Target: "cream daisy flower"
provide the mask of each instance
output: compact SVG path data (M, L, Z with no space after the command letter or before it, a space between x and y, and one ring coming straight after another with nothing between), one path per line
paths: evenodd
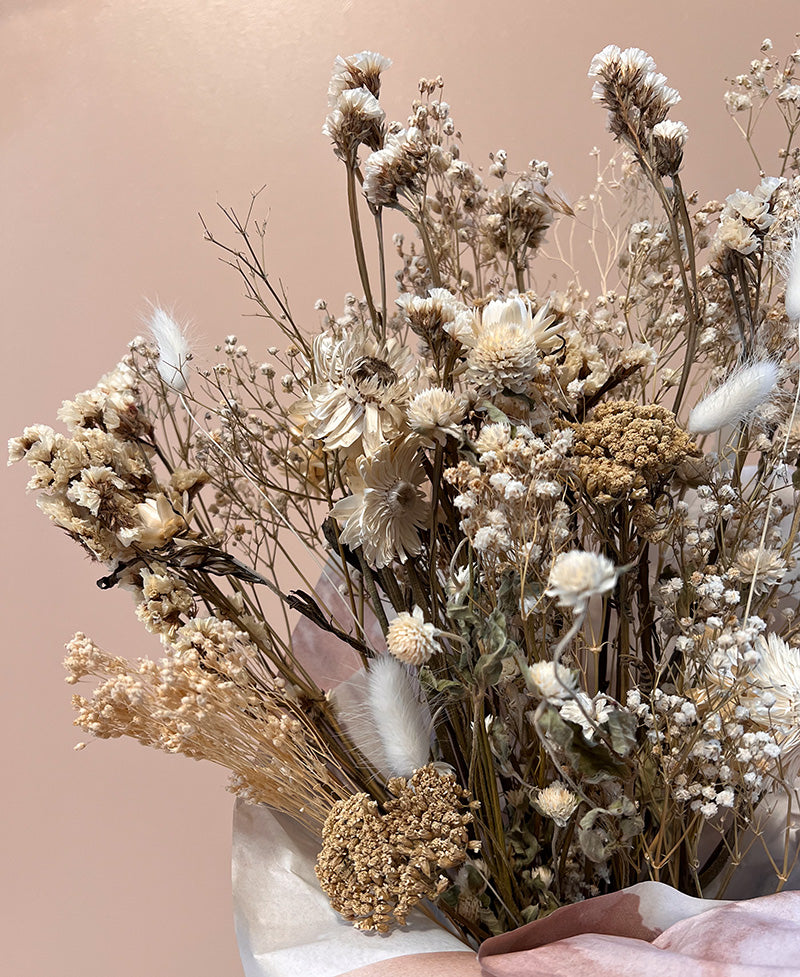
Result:
M797 728L800 724L800 648L792 647L775 633L759 637L758 641L760 656L759 661L746 676L754 688L752 700L749 704L752 718L768 726L775 724L790 726L794 734L793 739L798 740Z
M527 672L527 678L535 694L540 698L549 703L561 703L571 698L577 687L577 671L552 661L538 661L531 665Z
M466 412L466 405L463 399L449 391L440 387L432 387L416 394L408 406L407 417L411 429L420 435L426 447L432 447L435 442L444 446L448 436L458 440L462 437L462 431L459 425Z
M738 553L736 558L728 573L729 578L741 585L747 587L754 586L754 592L757 596L780 584L787 571L788 567L779 550L765 549L754 547Z
M336 341L324 333L314 340L314 370L318 382L310 388L307 399L297 407L306 417L305 435L322 441L326 451L346 449L353 454L373 454L386 442L395 438L405 430L405 407L417 382L418 372L411 351L394 338L382 343L365 330L359 330Z
M611 561L603 555L577 550L559 554L551 567L548 583L547 596L558 598L559 607L572 608L576 615L585 611L590 597L596 594L603 594L613 589L616 583L618 572Z
M555 781L537 793L535 802L538 809L544 816L550 818L560 827L565 827L580 802L579 798L560 781Z
M560 341L552 329L556 317L550 313L547 305L541 307L534 315L527 300L518 296L503 300L493 300L481 309L458 316L454 324L446 328L467 350L468 378L489 394L496 394L506 390L516 393L528 393L537 374L540 356L553 348Z
M332 509L330 515L344 525L339 540L350 547L361 546L367 562L380 568L386 566L396 557L403 562L420 551L421 545L419 529L425 525L429 515L430 507L419 487L425 478L425 472L417 456L417 445L411 441L405 441L397 447L388 444L379 449L373 457L360 459L359 468L363 489L337 502Z
M422 609L415 605L412 613L402 612L390 623L386 638L389 653L405 664L416 666L423 664L440 650L437 638L440 632L433 624L425 622Z

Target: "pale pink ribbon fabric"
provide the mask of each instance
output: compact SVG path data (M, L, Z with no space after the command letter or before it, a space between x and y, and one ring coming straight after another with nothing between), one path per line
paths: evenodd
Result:
M562 908L546 918L485 942L477 955L450 953L417 954L385 961L348 972L344 977L420 977L431 975L451 977L673 977L800 977L800 892L785 892L739 902L718 902L691 898L657 882L644 882L623 891Z

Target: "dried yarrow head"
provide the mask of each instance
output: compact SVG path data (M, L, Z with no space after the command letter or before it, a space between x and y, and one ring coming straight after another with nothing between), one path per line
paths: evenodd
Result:
M590 420L574 425L573 455L578 458L578 474L588 493L600 501L613 501L629 495L633 500L646 498L654 485L667 480L687 457L697 457L700 453L688 434L678 425L673 413L660 405L639 405L632 401L611 401L597 406Z
M393 797L384 804L382 813L376 802L361 792L334 804L323 830L323 844L315 870L321 886L338 912L358 929L386 932L393 922L404 924L409 913L421 900L438 898L451 884L447 872L465 863L469 850L478 846L469 840L469 827L473 819L471 797L450 774L440 774L433 765L420 768L409 779L393 778L387 784Z

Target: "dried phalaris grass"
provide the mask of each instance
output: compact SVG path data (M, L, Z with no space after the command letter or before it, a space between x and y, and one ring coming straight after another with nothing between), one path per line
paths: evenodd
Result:
M146 746L216 763L232 771L230 790L254 803L264 803L319 831L333 802L349 795L349 788L335 777L332 756L318 732L286 688L256 686L250 673L244 636L229 623L209 618L195 619L178 631L160 662L141 658L136 664L106 654L83 634L77 634L69 644L65 664L70 685L90 676L101 680L89 698L75 695L76 725L102 739L129 735Z

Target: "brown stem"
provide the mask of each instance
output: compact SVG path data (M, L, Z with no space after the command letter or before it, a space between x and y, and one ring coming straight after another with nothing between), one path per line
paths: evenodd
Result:
M349 214L355 252L359 274L372 321L373 328L378 334L380 327L372 295L362 237L359 218L355 176L354 170L349 164L346 168L347 178L347 190Z

